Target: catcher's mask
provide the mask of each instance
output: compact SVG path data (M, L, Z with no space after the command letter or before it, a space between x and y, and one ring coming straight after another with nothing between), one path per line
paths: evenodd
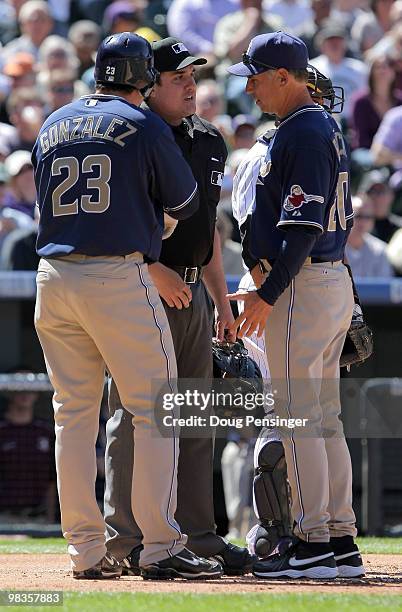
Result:
M263 393L263 388L262 374L259 367L255 361L249 356L246 348L238 341L234 343L224 342L220 342L216 339L213 339L212 349L213 355L213 373L214 379L218 379L218 387L224 388L226 392L241 393Z
M327 77L315 68L309 65L307 70L309 75L308 80L307 87L312 98L316 102L322 105L329 113L340 113L343 111L345 99L344 90L342 86L333 86L331 79Z

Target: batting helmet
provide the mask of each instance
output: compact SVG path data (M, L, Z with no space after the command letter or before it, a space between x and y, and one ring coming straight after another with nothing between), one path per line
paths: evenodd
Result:
M96 83L111 85L119 85L133 87L146 96L154 85L158 73L154 66L153 52L150 43L140 36L129 32L124 32L109 36L103 40L99 47L97 54L94 74Z
M327 77L311 65L308 65L308 82L307 86L310 92L311 97L325 108L329 113L341 113L344 106L344 90L342 87L333 85L331 79Z

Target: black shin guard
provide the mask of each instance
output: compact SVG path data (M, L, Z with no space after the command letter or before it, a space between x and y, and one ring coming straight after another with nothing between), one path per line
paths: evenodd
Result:
M283 446L280 441L273 441L267 443L261 450L258 457L258 466L255 471L255 475L253 484L255 501L259 517L259 525L254 542L256 554L260 557L266 557L272 552L281 538L290 537L292 533L291 527L292 523L290 512L290 496L287 478L287 469Z

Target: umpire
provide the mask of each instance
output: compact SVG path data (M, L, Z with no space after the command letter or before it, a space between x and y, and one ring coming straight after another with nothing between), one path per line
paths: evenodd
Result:
M233 322L223 270L219 237L215 226L216 214L227 151L223 138L214 126L194 114L196 102L195 65L206 64L206 59L192 57L182 42L172 37L153 43L155 66L161 74L148 101L149 108L158 114L171 126L175 140L192 169L200 190L200 208L190 220L178 224L172 236L164 240L159 261L150 265L150 272L164 304L172 333L177 362L179 378L212 379L212 363L211 340L213 321L213 307L211 294L217 310L217 334L222 340L225 329ZM218 558L227 574L241 574L251 569L251 558L247 550L230 544L216 534L213 500L213 442L212 432L209 437L193 438L181 436L180 443L178 482L178 507L176 515L188 537L187 547L200 556ZM132 466L128 459L133 453L131 416L122 406L113 382L109 399L111 416L107 426L105 517L108 528L108 550L122 560L125 574L138 575L138 559L141 548L142 534L133 517L130 505Z

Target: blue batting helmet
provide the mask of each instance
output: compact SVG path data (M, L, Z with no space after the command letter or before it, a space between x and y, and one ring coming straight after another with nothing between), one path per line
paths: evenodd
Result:
M97 54L94 74L96 83L108 85L120 85L132 87L139 90L144 94L153 87L158 73L154 66L153 52L150 43L142 37L129 32L123 32L106 37L100 44Z

